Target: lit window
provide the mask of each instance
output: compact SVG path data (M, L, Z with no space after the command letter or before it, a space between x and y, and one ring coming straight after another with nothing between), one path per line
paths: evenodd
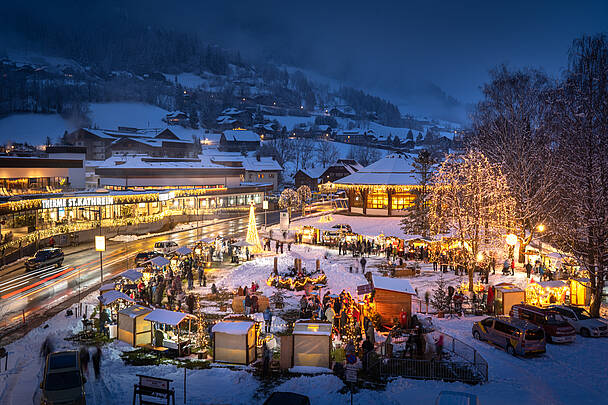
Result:
M387 209L388 205L388 196L386 192L370 192L367 198L367 208Z

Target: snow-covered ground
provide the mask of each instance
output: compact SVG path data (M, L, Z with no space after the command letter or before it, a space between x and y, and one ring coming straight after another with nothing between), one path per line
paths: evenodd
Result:
M139 128L165 128L168 126L162 120L168 112L162 108L148 104L141 103L119 102L113 103L91 103L89 106L89 116L93 127L105 129L117 129L118 126L123 126Z
M22 114L14 114L0 119L0 143L6 143L17 142L21 143L26 142L35 146L46 144L47 136L54 143L58 142L66 130L70 132L76 129L75 125L62 117L58 114L47 114L26 113Z
M572 345L548 345L546 354L532 358L513 357L501 350L483 342L475 341L471 335L471 324L481 317L467 317L459 319L432 319L439 329L476 348L489 364L489 383L473 386L461 383L448 383L437 381L422 381L399 378L392 379L386 386L377 390L362 389L354 395L354 404L400 404L405 403L432 404L440 392L445 390L469 392L479 396L481 404L597 404L606 403L605 393L608 389L605 369L608 356L608 339L578 339ZM341 380L330 374L296 376L273 383L265 382L254 376L248 368L213 367L206 370L187 370L187 404L212 403L248 404L260 403L273 391L292 391L309 396L312 404L327 404L348 403L350 394L340 392L344 385ZM0 373L0 402L8 404L24 404L36 399L36 393L41 375L42 363L37 351L46 336L51 336L55 342L55 349L66 349L74 346L62 338L80 327L78 320L61 313L48 321L48 328L40 327L33 330L20 340L9 345L9 371ZM122 351L130 350L129 346L121 342L114 342L104 348L101 380L97 382L91 374L86 385L87 404L120 404L131 398L135 374L154 375L172 379L176 392L176 403L182 403L184 370L171 365L136 367L124 365L119 356ZM349 268L358 269L356 260L349 256L337 256L337 251L320 247L294 246L291 251L279 256L279 270L292 264L295 256L303 257L303 267L313 269L317 258L328 277L328 288L335 292L345 289L354 293L357 285L365 283L362 273L350 273ZM273 257L263 257L226 270L216 281L218 286L232 289L257 281L265 295L269 295L276 290L266 285L265 281L272 269ZM421 297L427 289L433 289L439 275L428 265L424 265L420 276L409 279ZM526 281L521 272L512 277L490 276L490 283L508 281L523 285ZM302 292L287 292L286 307L295 307ZM458 285L465 278L446 273L445 278L452 285ZM372 257L368 262L368 269L377 272L374 267L384 259ZM84 300L92 305L96 294L92 294ZM283 320L275 319L279 325Z

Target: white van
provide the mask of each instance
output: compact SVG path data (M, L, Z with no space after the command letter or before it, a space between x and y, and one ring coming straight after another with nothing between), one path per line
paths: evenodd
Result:
M178 244L176 242L172 241L159 241L161 242L156 242L154 245L154 252L163 255L171 254L173 252L178 248Z

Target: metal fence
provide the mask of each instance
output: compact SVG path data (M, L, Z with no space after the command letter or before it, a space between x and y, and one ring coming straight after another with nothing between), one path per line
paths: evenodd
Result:
M442 380L449 381L460 381L473 384L488 382L488 365L486 361L476 350L451 336L438 332L432 332L437 338L443 334L443 349L440 358L423 359L405 358L388 358L378 357L374 354L366 359L368 374L372 377L378 378L392 376L401 376L409 378Z

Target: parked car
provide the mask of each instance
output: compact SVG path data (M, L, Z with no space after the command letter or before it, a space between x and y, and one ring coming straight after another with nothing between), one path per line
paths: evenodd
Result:
M515 318L507 317L489 317L474 323L472 329L472 334L475 339L487 341L502 348L510 354L514 355L518 354L523 355L542 353L546 352L545 339L545 334L543 329L527 321Z
M158 253L160 255L165 255L173 253L178 247L177 243L173 241L159 241L161 242L156 242L154 245L154 252Z
M137 254L134 261L135 263L135 267L143 267L147 261L160 255L156 252L152 251L148 252L142 252Z
M74 351L63 351L51 353L46 357L43 379L40 385L41 391L41 405L65 404L86 405L84 385L86 380L82 374L80 364L78 352Z
M310 401L308 397L300 394L289 392L274 392L264 403L263 405L281 405L285 404L296 405L310 405Z
M567 322L565 318L556 311L551 309L541 308L529 305L522 304L518 304L511 307L510 315L516 318L526 320L543 328L546 337L546 341L550 343L567 343L574 342L576 335L576 330Z
M59 248L45 248L37 251L33 257L29 258L25 261L25 266L27 270L31 270L53 265L60 267L62 264L64 259L64 255L63 251Z
M571 306L559 305L555 305L548 308L555 310L565 318L576 330L579 333L584 337L595 337L608 336L608 322L602 318L594 318L583 308Z
M331 227L334 229L336 229L342 232L345 232L352 233L352 227L348 224L338 224Z

